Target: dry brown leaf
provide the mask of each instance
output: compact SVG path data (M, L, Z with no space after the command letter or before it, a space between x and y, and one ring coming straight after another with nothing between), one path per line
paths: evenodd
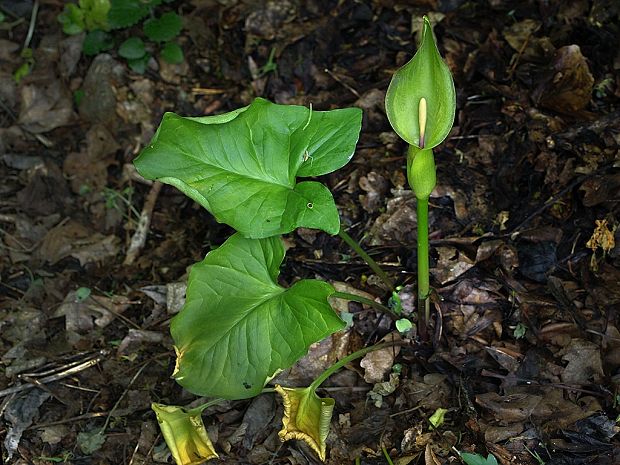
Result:
M438 459L433 451L432 451L430 443L427 443L426 445L424 458L425 456L425 465L442 465L442 462Z
M365 355L359 364L365 370L364 375L364 380L368 383L372 384L382 382L387 374L391 371L395 358L400 353L400 347L396 346L373 351ZM394 332L382 338L384 342L400 341L401 339L399 332Z
M65 324L67 331L82 333L86 333L92 330L95 325L103 328L110 324L118 315L123 313L130 306L130 301L124 296L111 296L113 297L89 295L86 299L79 299L77 295L76 291L71 291L66 296L62 303L55 312L54 316L59 317L64 316L66 320Z
M467 257L464 253L453 247L437 247L437 251L439 255L439 259L436 266L431 269L431 273L435 279L439 281L443 285L454 280L474 266L474 262Z
M48 262L52 265L69 256L77 258L82 266L89 263L97 263L102 262L106 259L117 255L120 249L120 239L114 235L105 236L97 232L93 232L88 228L70 219L70 221L59 225L48 231L36 253L37 258L44 262Z
M563 360L568 362L561 376L562 381L567 384L574 385L585 385L592 382L597 383L601 381L604 375L603 370L600 349L598 345L586 340L574 338L569 345L560 352Z
M558 48L555 57L553 67L553 76L541 85L534 93L535 98L542 107L566 114L573 114L582 110L589 104L592 94L594 79L589 69L586 59L582 54L579 45L571 45Z
M44 84L40 83L24 86L21 93L22 105L18 121L20 124L31 132L38 133L44 133L61 126L64 126L70 123L74 116L72 99L70 94L60 81L51 78Z

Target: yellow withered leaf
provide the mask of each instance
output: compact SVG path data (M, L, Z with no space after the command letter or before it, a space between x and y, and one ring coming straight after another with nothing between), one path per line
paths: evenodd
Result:
M325 462L326 454L326 443L335 402L332 398L319 398L313 388L286 388L276 385L275 389L283 399L284 408L283 427L279 434L281 440L297 439L306 442L318 455L321 460Z
M207 434L199 409L187 410L181 407L152 403L151 407L156 414L159 425L165 440L177 465L198 465L219 456L214 449L213 445Z

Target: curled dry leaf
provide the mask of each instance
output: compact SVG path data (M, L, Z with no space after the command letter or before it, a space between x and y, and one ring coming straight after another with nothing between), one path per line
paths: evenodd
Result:
M587 62L578 45L568 45L557 50L553 66L553 76L535 91L534 96L541 106L565 114L570 114L581 111L589 104L592 94L594 79L589 69Z
M71 291L66 296L62 304L59 306L54 315L56 317L66 316L66 330L74 332L85 333L93 329L95 325L102 328L110 324L118 314L122 314L130 305L129 300L124 296L113 296L111 297L90 295L84 299L80 299L76 291Z

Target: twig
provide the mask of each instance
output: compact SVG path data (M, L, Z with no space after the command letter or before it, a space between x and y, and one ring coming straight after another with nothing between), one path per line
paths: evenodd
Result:
M151 222L153 210L158 196L162 186L161 182L155 180L145 200L138 224L138 226L132 238L123 265L129 265L133 264L142 248L144 247Z
M108 425L111 420L113 414L117 409L121 402L129 391L130 388L147 366L151 363L152 359L145 362L138 370L132 378L128 384L126 388L116 402L110 411L103 426L98 434L104 434L105 431Z
M325 68L324 70L327 74L344 87L352 93L358 98L362 98L358 91L348 84L329 69Z
M39 0L35 0L31 14L29 26L23 47L24 49L28 48L32 39L36 23L39 7Z
M102 353L89 360L88 360L59 373L39 379L37 384L47 384L67 377L89 368L97 364L105 358L106 353ZM37 386L29 383L20 385L5 389L0 392L0 398L11 394L21 392Z

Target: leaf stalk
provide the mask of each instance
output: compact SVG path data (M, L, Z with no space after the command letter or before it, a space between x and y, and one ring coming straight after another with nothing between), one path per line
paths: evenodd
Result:
M341 227L338 234L342 239L346 243L365 261L372 270L386 285L391 291L395 291L395 286L392 280L388 276L386 272L365 252L357 241L356 241Z

